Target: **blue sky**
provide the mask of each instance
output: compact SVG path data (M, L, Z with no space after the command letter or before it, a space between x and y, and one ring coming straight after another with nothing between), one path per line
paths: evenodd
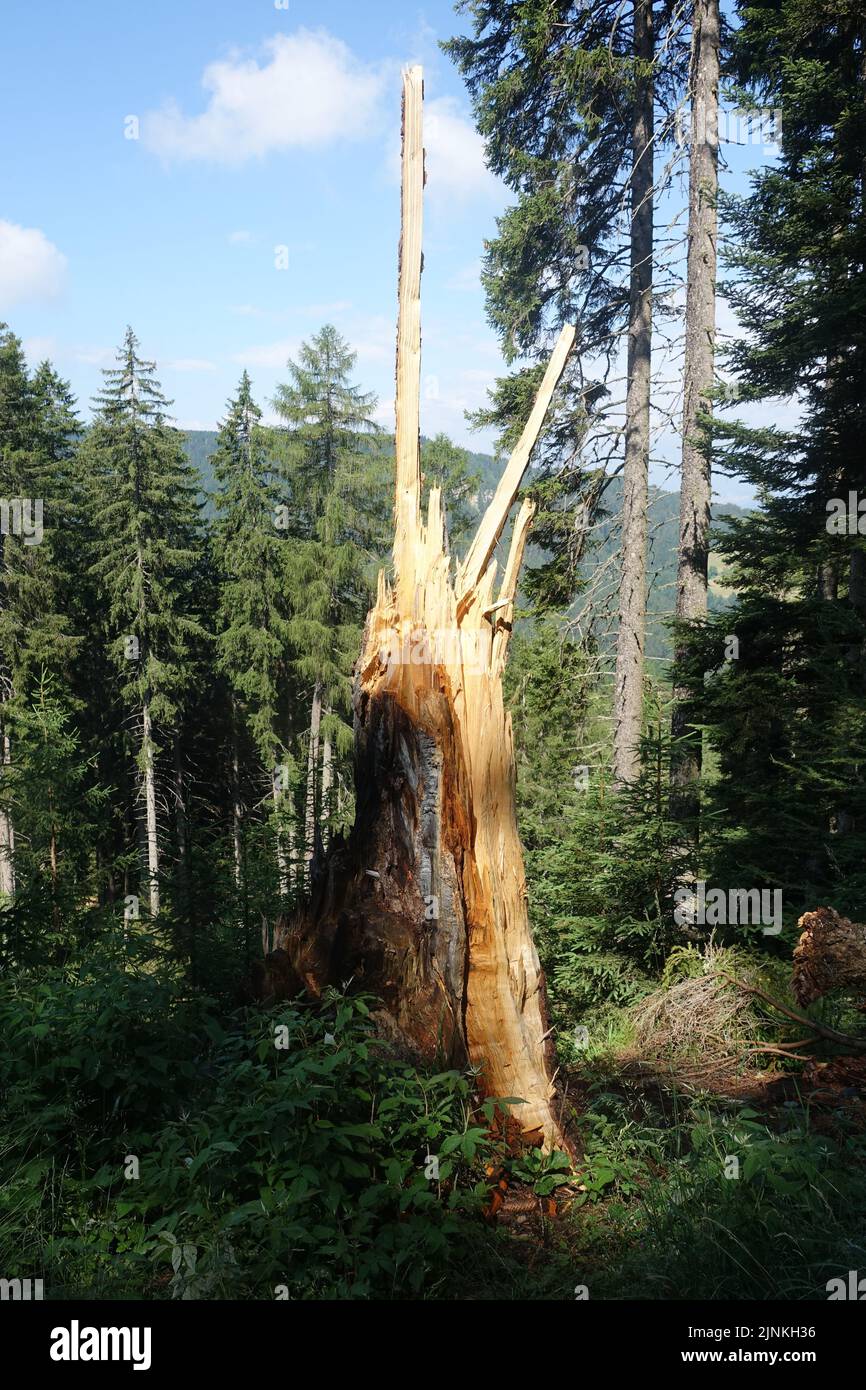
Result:
M4 0L0 120L7 137L0 152L0 314L23 339L32 362L47 355L70 381L85 413L129 321L147 357L154 357L180 426L213 429L246 366L264 407L300 342L329 320L358 351L357 379L379 396L381 423L392 426L399 190L400 69L410 61L424 64L428 183L425 199L422 428L427 435L442 429L472 448L491 442L467 430L463 411L478 406L502 365L495 336L486 322L478 274L480 254L510 196L486 170L462 82L436 44L465 23L446 0L430 0L418 7L395 0L289 0L288 9L267 0L155 0L132 6L93 0L73 6L34 6L31 0ZM763 154L750 149L734 151L735 180ZM722 483L723 496L741 496L734 484Z

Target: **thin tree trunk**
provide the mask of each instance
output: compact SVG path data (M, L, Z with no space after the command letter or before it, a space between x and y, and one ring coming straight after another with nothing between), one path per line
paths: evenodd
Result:
M328 826L332 812L333 771L333 748L330 733L325 731L323 740L321 790L321 818L323 825ZM330 714L330 708L325 708L323 712L326 717Z
M544 980L529 929L524 872L514 805L515 771L511 722L503 704L502 683L517 580L534 506L525 501L515 524L505 576L495 598L495 547L505 527L553 392L573 343L574 328L564 328L526 427L456 578L447 552L441 491L431 488L426 522L421 518L419 439L421 220L423 169L420 68L404 74L402 229L397 360L397 462L393 586L380 574L376 604L368 616L354 686L356 821L348 842L333 849L313 884L312 902L279 924L275 951L263 967L258 986L265 997L306 988L312 992L347 979L380 998L379 1026L427 1061L477 1065L482 1089L491 1097L519 1097L516 1118L526 1135L549 1146L563 1142L556 1114Z
M60 904L58 900L59 872L58 828L55 818L55 804L53 787L48 787L48 804L50 821L49 826L49 868L52 894L52 919L55 932L60 932L61 922Z
M14 861L15 845L14 827L11 814L8 808L4 807L0 810L0 894L10 900L14 898L16 886ZM0 735L0 767L5 778L6 771L11 765L10 739L4 729Z
M183 892L186 898L190 898L189 867L188 820L186 806L186 795L181 737L177 736L174 741L173 761L176 837L179 874Z
M145 808L145 874L148 885L148 895L151 918L158 916L160 905L159 874L160 870L156 794L154 748L152 732L152 722L149 703L146 699L142 707L141 773L143 785Z
M179 732L174 740L173 763L177 857L177 875L184 930L190 958L191 977L195 982L198 972L198 933L192 857L192 840L190 835L187 805L187 780L184 769L182 736Z
M614 781L619 786L634 782L639 776L646 618L646 571L652 317L654 177L653 136L654 85L652 75L654 40L652 0L634 0L634 51L636 75L632 138L631 227L631 258L625 444L623 489L622 556L614 699Z
M321 682L317 680L314 686L311 711L311 720L309 737L305 805L305 860L308 867L313 857L316 846L316 833L318 822L318 804L317 791L320 735L323 695Z
M280 893L282 897L287 897L290 891L289 865L287 859L283 833L280 827L280 817L283 805L283 794L279 779L279 771L275 768L272 772L272 789L274 810L276 821L276 855Z
M692 90L683 431L676 617L684 622L706 617L707 607L711 477L710 440L697 417L711 410L714 375L718 169L719 53L720 20L718 0L695 0L693 21ZM674 811L683 819L692 819L698 812L697 780L701 771L702 752L700 734L688 732L694 717L692 703L698 692L690 688L683 669L686 651L680 642L675 653L672 770Z
M242 842L243 808L241 800L236 701L232 695L231 704L231 749L230 753L231 767L232 833L233 865L234 880L237 890L241 888L243 863Z

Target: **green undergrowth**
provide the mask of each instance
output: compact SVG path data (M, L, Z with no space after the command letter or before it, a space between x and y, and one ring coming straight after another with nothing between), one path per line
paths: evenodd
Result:
M582 1153L573 1171L563 1155L506 1155L489 1128L493 1107L479 1107L473 1074L420 1071L395 1058L374 1035L365 999L332 994L317 1008L299 1003L233 1011L186 986L167 962L106 953L104 946L71 969L58 965L20 972L0 985L2 1119L0 1123L0 1265L7 1277L43 1278L47 1298L326 1299L547 1299L600 1298L819 1298L828 1279L866 1262L864 1140L839 1117L833 1134L819 1133L802 1105L765 1115L736 1102L643 1088L619 1074L615 1054L598 1047L585 1055L575 1130ZM492 1170L505 1163L512 1191L535 1193L538 1209L523 1228L510 1219L486 1220Z

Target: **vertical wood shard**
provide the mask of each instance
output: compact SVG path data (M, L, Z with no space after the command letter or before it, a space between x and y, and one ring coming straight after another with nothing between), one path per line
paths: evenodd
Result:
M398 321L396 360L396 482L394 558L399 586L412 569L411 553L417 541L420 522L420 378L421 356L421 299L424 162L422 131L423 76L421 67L415 65L403 74L402 127L401 232L399 260Z
M526 500L517 518L498 600L492 599L497 564L492 558L574 338L574 329L563 330L521 438L455 583L444 529L444 501L437 487L430 491L426 522L421 520L419 470L421 201L424 180L421 121L422 71L415 67L404 75L402 229L398 300L394 584L380 573L375 606L368 615L354 688L356 821L348 843L331 854L328 871L310 908L282 928L278 941L285 978L313 991L348 978L380 999L382 1025L428 1061L477 1065L481 1087L489 1097L516 1099L515 1113L529 1141L563 1146L552 1077L552 1049L543 975L530 932L523 861L515 814L515 768L511 721L504 705L501 682L519 573L534 508Z
M576 329L574 325L566 325L562 329L546 370L531 412L518 442L501 477L493 498L482 519L459 574L458 587L462 603L469 596L478 583L493 553L521 484L553 394L563 371L574 341Z

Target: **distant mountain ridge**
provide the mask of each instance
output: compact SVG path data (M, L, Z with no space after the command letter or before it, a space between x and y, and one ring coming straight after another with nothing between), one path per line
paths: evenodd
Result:
M674 611L679 529L679 495L651 486L649 508L649 581L646 655L656 664L670 659L671 647L667 621ZM188 457L200 474L205 495L210 496L216 487L211 460L218 436L216 431L192 430L184 432ZM503 466L490 454L469 451L469 469L481 476L476 502L479 515L492 497ZM614 552L617 544L613 519L599 524L597 544L583 566L587 577ZM733 603L733 594L723 587L724 564L718 555L710 554L710 612L722 611ZM715 503L712 510L713 524L723 526L725 517L743 517L748 511L732 503ZM605 510L615 517L621 505L621 479L617 476L610 481L605 496ZM526 559L531 564L534 558L531 545ZM609 644L615 632L615 622L605 644Z

